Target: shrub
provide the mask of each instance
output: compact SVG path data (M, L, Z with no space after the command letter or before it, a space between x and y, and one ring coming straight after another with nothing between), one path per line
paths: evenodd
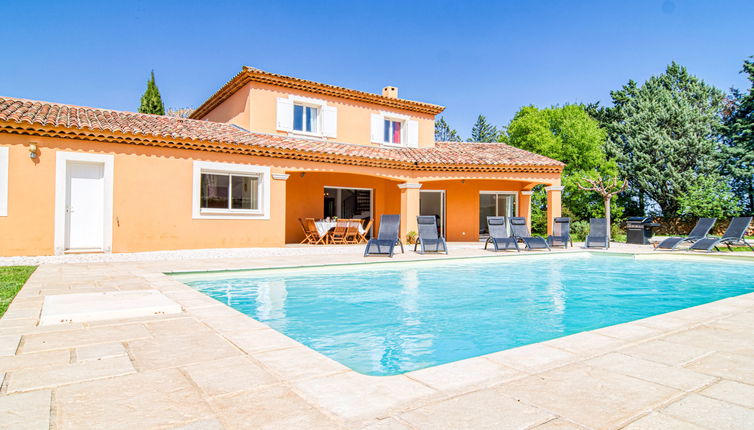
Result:
M570 229L570 233L574 241L584 241L589 231L589 222L583 220L581 221L576 221L571 223Z

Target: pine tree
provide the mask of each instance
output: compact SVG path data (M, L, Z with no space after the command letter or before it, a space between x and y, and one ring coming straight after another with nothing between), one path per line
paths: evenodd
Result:
M467 140L470 142L494 142L498 141L500 134L496 127L488 123L485 116L479 115L477 120L472 129L471 138Z
M733 88L725 114L724 126L725 130L725 145L724 149L725 159L723 171L732 177L733 190L741 201L744 211L748 214L754 214L754 61L754 57L749 57L753 60L744 61L742 73L746 73L751 84L747 93L743 93Z
M147 88L141 99L140 108L139 106L138 112L142 113L164 115L165 113L165 108L158 89L155 82L154 72L152 70L151 76L147 83Z
M665 216L676 216L680 208L679 197L687 193L699 177L718 172L721 165L719 147L723 94L720 90L689 74L686 68L672 62L663 74L652 77L641 86L632 81L618 91L611 92L615 107L610 109L605 115L609 122L605 127L608 133L607 155L616 157L622 176L627 179L635 192L654 201Z
M461 140L456 130L455 129L451 129L447 122L444 119L444 117L440 117L439 119L435 121L435 142L460 142Z

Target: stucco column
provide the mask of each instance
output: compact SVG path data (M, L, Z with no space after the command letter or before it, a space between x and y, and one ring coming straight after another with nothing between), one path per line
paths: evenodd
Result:
M545 188L547 195L547 234L551 235L553 231L554 218L561 216L562 202L561 202L563 186L550 186Z
M406 234L410 231L418 231L418 227L416 218L419 214L420 210L420 189L422 185L421 183L402 183L397 185L401 191L401 221L400 238L405 244L406 238Z
M281 171L279 172L271 172L272 180L270 186L271 197L270 202L271 208L267 209L270 211L270 229L274 229L277 234L276 246L284 246L286 242L286 238L288 233L288 221L286 217L286 182L290 175Z
M526 223L527 227L531 232L531 202L533 191L529 190L519 191L518 206L518 217L526 217Z

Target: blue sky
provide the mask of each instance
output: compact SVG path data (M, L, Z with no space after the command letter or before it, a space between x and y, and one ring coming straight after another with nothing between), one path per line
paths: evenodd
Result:
M0 78L0 95L135 111L150 70L154 69L166 107L196 107L246 64L278 73L374 92L389 84L399 86L401 97L445 105L445 118L466 138L478 114L485 114L492 123L504 126L521 106L531 104L542 107L572 102L609 101L609 92L631 79L641 81L662 71L672 59L688 67L691 73L722 89L748 86L740 71L743 60L754 53L754 34L751 30L754 1L713 1L663 0L631 1L427 1L287 1L185 1L169 2L131 1L124 2L4 1L0 36L5 40Z

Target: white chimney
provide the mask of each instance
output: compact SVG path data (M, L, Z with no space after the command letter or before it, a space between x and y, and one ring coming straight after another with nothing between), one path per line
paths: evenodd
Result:
M387 86L382 89L382 95L385 97L398 99L398 88L394 86Z

